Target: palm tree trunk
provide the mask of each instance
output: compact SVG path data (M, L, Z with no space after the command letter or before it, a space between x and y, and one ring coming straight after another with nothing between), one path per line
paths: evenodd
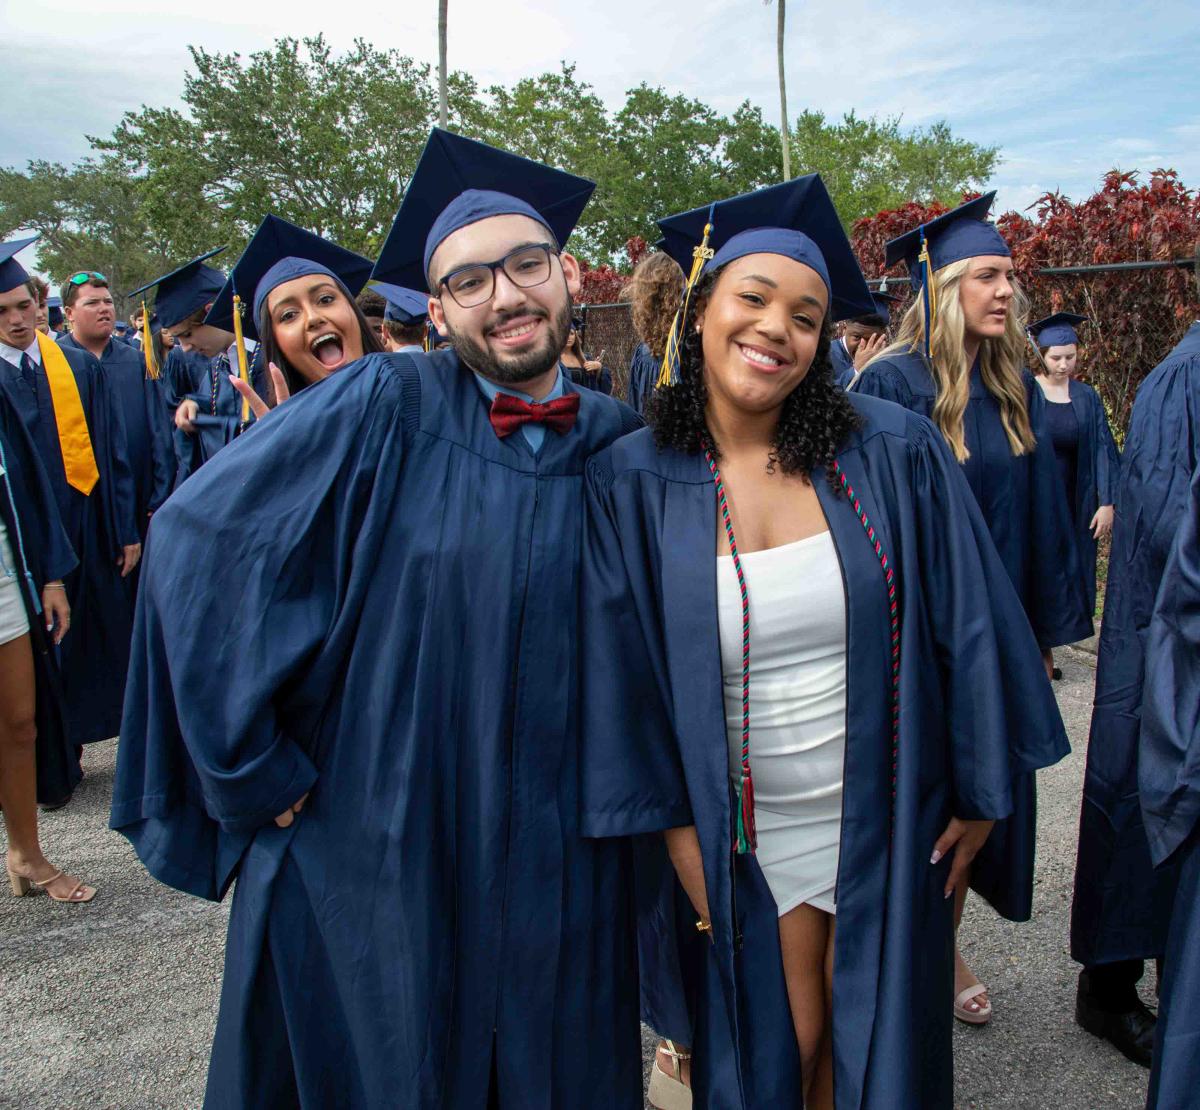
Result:
M448 0L439 0L438 32L439 36L439 126L445 130L448 126L447 51L447 28Z
M783 179L786 181L791 179L790 139L790 128L787 104L784 49L785 41L786 0L777 0L777 54L781 111L781 131Z

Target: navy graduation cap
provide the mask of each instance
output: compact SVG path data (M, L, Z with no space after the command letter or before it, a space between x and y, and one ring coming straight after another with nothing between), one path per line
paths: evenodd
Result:
M995 197L994 189L886 243L885 268L889 268L902 261L906 263L914 290L919 295L928 289L924 298L924 346L926 358L930 357L931 333L937 310L930 279L932 273L950 264L973 257L993 255L1011 257L1011 250L996 227L987 218Z
M213 302L225 280L224 273L202 264L226 249L223 245L204 254L130 292L129 297L139 296L156 285L155 310L163 326L172 328L200 309Z
M1068 312L1058 312L1028 326L1029 334L1039 348L1047 348L1055 346L1077 345L1079 341L1076 328L1080 325L1088 321L1088 317Z
M1000 233L987 219L995 197L995 191L991 191L929 221L886 243L885 268L889 268L901 261L906 262L915 289L920 290L930 273L957 261L984 255L1011 256L1010 249Z
M682 265L686 273L695 266L694 249L698 246L714 251L701 270L719 267L747 254L778 253L809 266L820 275L829 293L830 314L834 320L874 313L876 308L826 187L818 174L814 173L777 185L750 192L657 221L664 234L664 249ZM686 258L678 255L684 242L688 244Z
M371 287L384 298L386 303L385 319L394 321L406 326L422 323L427 319L429 294L383 282L374 282Z
M57 329L62 325L64 318L64 314L62 304L62 298L59 296L48 296L47 301L48 320L49 326L53 329Z
M542 224L563 248L595 188L595 182L434 127L408 185L402 203L373 272L373 279L413 289L427 289L429 261L437 247L450 235L469 224L498 215L524 215Z
M902 299L899 295L874 290L871 294L875 309L872 315L879 316L886 324L890 323L890 315L892 307Z
M269 293L280 284L298 277L324 273L341 283L351 300L362 289L372 268L370 260L270 213L263 220L244 250L218 294L205 323L227 330L234 330L234 295L253 309L241 319L242 334L248 338L257 339L262 308Z
M35 242L41 236L34 236L13 240L0 244L0 292L7 292L29 280L29 274L15 257L18 252Z

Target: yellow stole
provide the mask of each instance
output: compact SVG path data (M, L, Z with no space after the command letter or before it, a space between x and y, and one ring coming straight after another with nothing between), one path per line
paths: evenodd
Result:
M38 332L37 339L52 401L67 483L87 497L98 482L99 475L88 428L75 376L63 352L54 341Z

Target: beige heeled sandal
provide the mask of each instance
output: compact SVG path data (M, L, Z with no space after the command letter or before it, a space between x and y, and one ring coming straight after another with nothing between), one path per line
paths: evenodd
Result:
M678 1050L671 1040L665 1039L657 1049L651 1071L647 1100L656 1110L691 1110L693 1102L691 1089L682 1081L682 1062L691 1060L691 1053ZM660 1068L658 1056L659 1052L671 1059L673 1075L669 1075Z
M59 897L48 889L50 884L63 877L64 873L60 870L46 880L37 881L21 876L6 867L12 892L15 897L23 897L32 893L34 889L44 891L53 901L74 904L83 904L91 901L97 893L96 889L86 885L82 880L78 880L66 897Z

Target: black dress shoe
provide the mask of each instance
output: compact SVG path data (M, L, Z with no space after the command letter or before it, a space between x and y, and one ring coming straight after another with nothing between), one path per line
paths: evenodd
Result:
M1054 681L1061 681L1063 677L1063 673L1060 667L1055 666L1052 671L1052 677Z
M1100 1009L1089 1000L1083 991L1077 993L1076 1014L1076 1023L1090 1033L1108 1041L1130 1060L1148 1069L1151 1065L1156 1022L1156 1016L1139 1001L1133 1010L1122 1013L1113 1013Z

